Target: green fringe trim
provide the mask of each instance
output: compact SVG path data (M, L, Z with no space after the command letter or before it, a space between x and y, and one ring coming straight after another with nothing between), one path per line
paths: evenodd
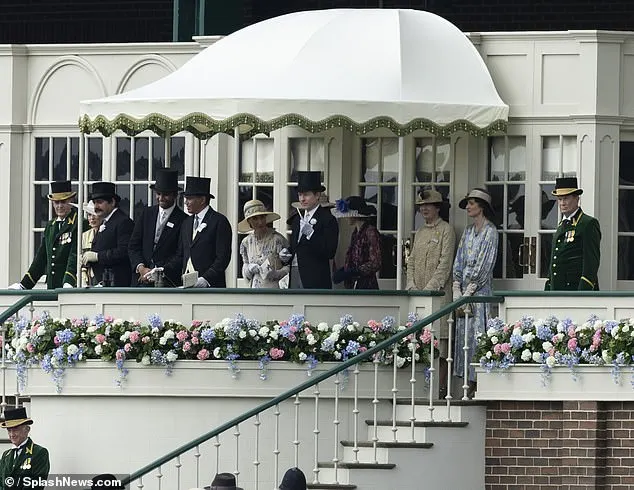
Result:
M424 130L433 135L445 137L457 132L465 132L474 136L483 137L506 132L507 122L503 120L497 120L485 128L481 128L465 120L458 120L443 126L423 118L414 119L403 126L389 117L377 117L362 123L356 122L346 116L338 115L316 122L297 114L290 114L268 121L264 121L250 114L239 114L223 120L217 121L201 113L193 113L175 121L161 114L153 113L142 119L136 119L125 114L121 114L111 121L102 116L98 116L92 120L87 116L79 118L79 128L82 133L100 132L105 136L109 136L118 129L130 136L134 136L146 130L150 130L162 137L168 132L172 135L184 131L188 131L200 139L207 139L218 133L233 135L235 127L240 127L241 137L247 139L257 134L269 134L273 131L288 126L297 126L311 133L317 133L334 128L343 128L359 136L381 128L388 129L397 136L404 136L416 130Z

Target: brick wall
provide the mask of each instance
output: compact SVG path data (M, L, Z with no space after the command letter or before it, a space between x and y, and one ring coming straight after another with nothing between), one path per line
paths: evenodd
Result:
M581 490L597 489L624 490L634 488L634 402L557 401L553 402L529 401L502 401L489 403L487 411L486 440L486 490L542 490L546 489Z

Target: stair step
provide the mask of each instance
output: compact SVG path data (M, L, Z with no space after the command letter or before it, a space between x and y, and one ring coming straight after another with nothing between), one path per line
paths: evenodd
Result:
M427 449L433 447L433 443L422 443L385 441L377 441L377 447L382 448L410 448ZM357 444L358 447L374 447L372 441L358 441ZM341 441L341 445L345 447L354 447L354 441Z
M414 427L448 427L455 428L466 427L468 424L468 422L458 422L436 421L418 421L418 420L414 422ZM390 420L377 420L376 425L379 426L386 426L390 427L394 425L398 427L411 427L411 421L406 421L400 420L395 422L395 424ZM374 426L374 421L370 419L366 419L365 423L369 426Z
M350 490L358 488L356 485L350 484L322 483L315 484L313 483L307 483L307 488L310 489L336 490Z
M341 469L373 469L390 470L396 467L396 464L390 463L369 463L361 462L357 463L349 462L339 462L337 466ZM318 465L321 468L334 468L334 462L319 462Z
M454 398L450 401L452 406L470 406L487 405L487 401L473 399L469 400L463 400L460 398ZM396 405L411 405L411 398L402 397L396 399ZM415 397L414 400L415 405L429 405L429 398ZM445 399L433 399L433 406L446 406L447 403Z

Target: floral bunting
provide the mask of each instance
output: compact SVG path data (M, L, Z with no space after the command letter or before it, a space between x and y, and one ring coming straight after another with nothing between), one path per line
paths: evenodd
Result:
M7 359L14 361L17 366L20 391L24 390L26 383L26 368L39 366L51 376L59 393L62 389L64 370L88 359L98 359L115 363L117 371L116 384L121 387L128 374L125 361L135 361L147 366L164 366L168 375L179 360L226 361L231 376L237 377L240 371L239 361L248 360L259 361L260 379L267 380L267 368L272 361L288 361L305 364L309 376L320 361L344 361L366 351L400 331L410 327L418 318L411 314L406 325L399 326L392 317L360 324L349 315L344 315L337 324L310 323L302 315L294 314L287 320L258 322L241 314L215 322L198 320L187 326L173 320L163 320L156 314L150 315L147 322L117 319L99 314L92 319L86 317L70 319L53 318L46 313L31 322L21 318L7 322L9 343L5 346ZM427 368L430 364L432 333L427 328L415 336L411 335L399 341L395 363L399 368L411 364L413 352L417 363ZM390 349L380 353L377 358L382 364L394 364L394 350Z

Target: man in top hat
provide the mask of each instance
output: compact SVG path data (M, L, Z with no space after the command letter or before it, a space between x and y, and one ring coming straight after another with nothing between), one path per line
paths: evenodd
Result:
M50 469L49 454L47 449L34 443L29 436L30 427L34 420L28 418L24 407L5 410L4 419L0 426L7 429L9 439L13 447L3 452L0 462L0 490L11 490L38 489L45 488L42 486L33 486L30 482L39 479L46 480Z
M121 199L116 193L114 183L108 182L97 182L92 185L89 199L93 201L94 210L98 217L103 221L94 237L90 251L82 253L82 263L85 267L90 264L97 282L104 286L127 287L131 285L131 269L128 254L128 247L134 223L118 206Z
M214 478L210 486L205 486L203 490L243 490L243 488L237 486L236 478L234 474L228 473L218 473Z
M162 267L175 255L178 245L181 225L187 216L176 204L177 193L182 190L178 185L178 171L168 169L159 169L156 175L156 183L149 186L155 192L157 204L144 209L140 217L136 221L130 240L128 248L130 263L134 271L133 285L149 285L156 280L156 275L150 274L154 268Z
M320 171L299 171L298 176L298 182L297 189L300 206L297 213L290 218L287 223L291 225L292 232L289 250L284 250L280 253L280 257L285 263L291 262L290 283L290 289L332 289L332 285L330 261L335 256L338 242L339 229L337 221L328 208L320 205L321 194L327 189L321 184Z
M202 177L187 177L184 193L186 210L191 214L182 224L178 246L175 255L165 266L165 273L168 279L175 283L179 283L181 275L197 272L198 277L193 287L202 288L216 287L221 288L226 287L225 272L231 258L232 229L226 217L210 207L210 200L215 198L210 192L211 179Z
M40 246L29 269L20 282L12 284L8 289L32 289L38 281L42 275L46 275L46 282L48 290L63 287L76 287L77 255L77 209L73 208L72 200L76 193L71 191L71 181L56 181L51 183L51 192L47 197L52 203L56 217L46 225Z
M553 236L549 274L544 290L599 290L598 279L598 271L600 260L600 246L601 234L599 222L594 218L584 213L579 205L579 200L583 190L578 187L576 177L556 178L556 187L552 193L557 199L562 218Z
M295 467L286 471L281 482L279 486L279 490L306 490L307 488L306 478L303 472L299 468Z

